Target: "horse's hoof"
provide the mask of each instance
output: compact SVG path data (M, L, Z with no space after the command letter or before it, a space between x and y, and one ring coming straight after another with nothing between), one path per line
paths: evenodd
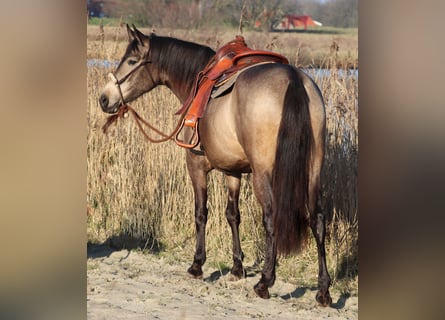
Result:
M270 297L269 291L267 287L267 286L260 282L254 286L254 290L258 296L264 299L269 299Z
M237 268L233 267L231 270L231 273L236 280L241 280L239 279L245 278L246 273L245 272L244 268Z
M328 290L325 294L322 294L319 290L316 295L316 300L320 305L324 307L331 306L332 302L332 298L331 298Z
M194 265L193 265L186 271L190 274L189 275L196 279L202 279L203 277L203 273L201 268L194 267Z

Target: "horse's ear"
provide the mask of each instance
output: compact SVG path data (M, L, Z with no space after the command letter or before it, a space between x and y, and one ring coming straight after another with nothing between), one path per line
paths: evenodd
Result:
M127 23L126 25L128 37L130 42L135 38L134 33L130 26Z
M145 36L145 35L141 32L133 25L132 26L134 31L133 34L134 38L138 40L138 42L141 46L145 46L145 44L143 40Z

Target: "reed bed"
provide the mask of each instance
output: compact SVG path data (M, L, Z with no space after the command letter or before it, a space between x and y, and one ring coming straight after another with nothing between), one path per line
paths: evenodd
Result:
M106 136L100 129L106 119L97 102L100 91L107 81L106 74L112 70L105 67L93 66L88 68L87 79L88 100L87 105L88 130L87 165L88 169L87 186L87 227L88 241L98 243L107 242L112 245L130 248L137 247L167 255L172 259L192 261L195 243L193 194L185 163L185 152L173 143L151 144L146 141L131 118L120 120L110 128ZM357 291L358 275L357 246L358 234L357 211L358 104L358 81L356 76L348 75L348 64L342 64L334 44L327 48L323 58L329 67L328 72L318 73L310 69L306 71L312 76L322 91L326 103L327 127L325 163L322 174L324 207L328 216L327 252L328 266L336 286L342 291L352 293ZM213 170L209 180L209 214L207 233L208 264L222 269L231 265L231 233L224 214L227 198L223 174ZM246 256L245 265L257 268L261 265L264 249L264 234L260 208L253 194L250 175L246 174L243 179L240 200L241 222L240 231L243 250ZM173 113L181 106L178 100L166 87L159 87L130 104L146 119L166 133L172 131L178 119ZM317 280L318 266L315 242L311 240L301 255L279 258L278 275L301 285L314 286ZM108 39L98 32L96 39L88 41L88 58L117 60L123 52L127 42L118 40L123 29L117 28L114 38ZM277 51L287 51L280 47Z

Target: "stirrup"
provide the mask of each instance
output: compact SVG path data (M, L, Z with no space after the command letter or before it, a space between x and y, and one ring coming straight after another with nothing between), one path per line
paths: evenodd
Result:
M190 127L193 131L193 133L189 143L187 143L180 139L179 136L183 128L186 121L186 119L184 119L180 127L175 136L174 140L177 145L181 147L186 148L192 149L196 147L200 141L199 137L198 128L198 123L199 121L196 122L194 126L187 126Z

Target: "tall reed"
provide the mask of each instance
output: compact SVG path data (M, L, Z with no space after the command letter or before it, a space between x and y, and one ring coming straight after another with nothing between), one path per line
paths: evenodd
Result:
M169 252L176 259L191 260L194 252L195 239L193 194L185 163L185 152L171 142L160 144L151 144L146 141L131 118L120 120L104 135L100 129L106 119L97 102L99 91L106 83L107 67L89 67L87 77L88 99L87 103L88 133L87 163L88 169L87 202L88 240L92 242L107 242L129 247L136 241L140 246ZM322 175L324 206L329 218L327 245L329 271L334 277L334 282L345 284L345 290L356 289L358 267L357 260L357 250L358 226L357 221L358 81L355 76L348 75L348 70L339 68L336 53L328 48L325 59L330 65L328 72L318 73L314 70L307 70L319 86L325 99L327 119L326 154ZM208 264L221 267L231 265L231 233L224 214L227 196L223 174L215 171L209 175L209 216L207 230ZM240 231L243 250L246 256L246 265L257 265L262 261L264 249L264 234L260 208L253 194L250 175L244 175L240 200L241 222ZM177 118L174 113L180 104L176 97L165 87L159 87L130 104L145 118L165 132L170 132L176 124ZM305 252L296 257L280 258L278 273L287 279L310 285L316 281L318 266L316 248L313 240ZM106 48L100 41L90 44L90 54L96 52L99 57L112 57L123 45L119 42Z

